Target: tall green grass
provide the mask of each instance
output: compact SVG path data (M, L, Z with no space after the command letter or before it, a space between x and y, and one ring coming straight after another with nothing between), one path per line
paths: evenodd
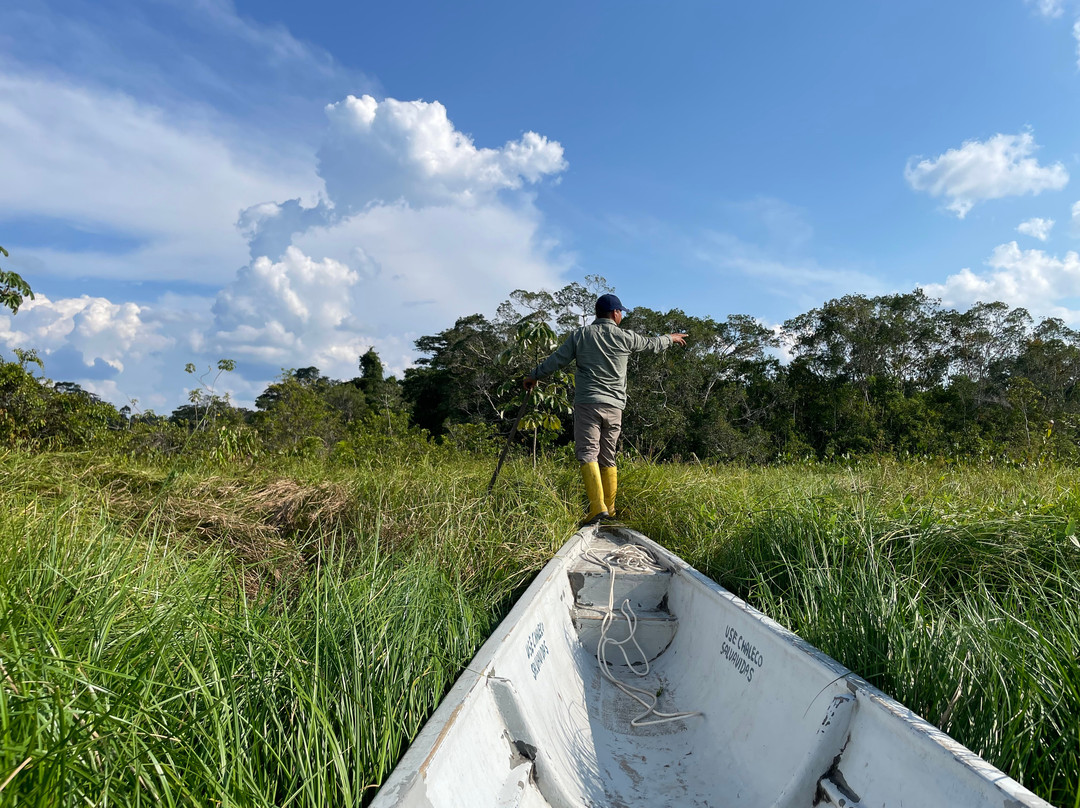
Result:
M259 526L251 503L260 501L231 480L178 479L154 470L85 466L57 487L50 474L29 478L7 467L0 536L0 805L359 805L369 798L529 577L563 540L548 525L569 518L561 502L553 519L550 502L534 485L525 504L513 476L498 502L483 498L482 467L473 488L462 476L408 481L392 468L376 476L330 481L347 489L342 507L323 524L307 520L298 508L263 558L254 556L251 540L276 519L282 502L270 503ZM511 537L505 510L535 514L533 533ZM316 501L324 483L291 481L290 489ZM22 471L35 471L40 460L31 459ZM232 501L211 502L215 492Z
M885 464L846 469L820 467L763 471L641 469L639 495L644 512L641 526L750 602L920 714L1050 802L1070 808L1080 804L1080 539L1080 488L1074 470L1013 470Z
M139 548L101 523L89 522L76 535L43 524L24 537L37 546L16 550L10 530L3 537L3 565L18 564L0 591L0 629L4 686L0 691L0 734L4 739L2 769L9 778L1 795L8 804L210 805L358 804L369 786L383 778L493 623L489 606L464 597L453 577L418 561L397 566L370 556L366 566L345 568L330 547L318 568L291 589L254 603L245 599L239 577L218 557L162 559L160 536Z
M195 464L180 471L89 455L0 455L0 805L358 805L368 801L447 689L530 579L574 529L581 505L580 479L572 464L509 464L490 497L485 494L492 461L436 452L367 458L344 469L311 462L233 472ZM1072 808L1080 801L1080 485L1072 469L1008 469L895 463L750 469L623 464L619 505L622 517L920 713L1051 802Z

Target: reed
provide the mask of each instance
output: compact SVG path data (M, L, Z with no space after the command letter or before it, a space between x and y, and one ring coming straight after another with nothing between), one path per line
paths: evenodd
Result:
M642 493L648 500L642 527L751 603L908 706L1056 806L1080 805L1080 558L1078 487L1072 470L899 465L885 463L850 468L818 467L757 471L689 469L663 477L650 467L640 470Z
M231 472L215 465L168 468L91 455L0 455L0 805L208 805L239 806L364 804L466 664L532 577L573 530L581 506L578 476L572 464L510 462L491 497L485 494L491 460L431 450L405 458L388 455L340 467L311 461ZM908 705L1054 804L1076 808L1080 799L1080 488L1071 469L968 467L894 463L754 469L626 463L621 474L620 512L628 521Z

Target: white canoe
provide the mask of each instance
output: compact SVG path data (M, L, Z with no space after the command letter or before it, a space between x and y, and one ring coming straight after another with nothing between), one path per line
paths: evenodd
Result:
M750 808L804 806L932 808L1050 806L908 709L642 535L631 530L587 528L575 535L544 569L473 660L377 794L371 808L538 806L746 806ZM653 562L636 572L615 564L613 599L610 571L589 558L625 558L639 549L645 549ZM628 619L618 608L625 598L637 619L634 636L648 665L628 643L629 667L614 643L628 637ZM617 617L607 628L605 677L596 654L610 597ZM612 681L640 688L642 702L659 701L651 713Z

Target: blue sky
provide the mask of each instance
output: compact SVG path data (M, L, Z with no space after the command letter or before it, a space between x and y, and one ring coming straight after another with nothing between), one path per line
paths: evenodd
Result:
M166 413L185 399L185 364L236 358L238 367L220 387L247 404L284 368L316 364L335 379L355 376L357 357L373 345L398 374L415 359L412 342L474 312L489 313L516 288L554 288L592 273L606 276L626 303L714 317L748 313L770 326L845 293L879 294L922 286L951 307L998 299L1080 327L1080 191L1071 178L1080 173L1080 1L1044 0L812 4L799 2L383 3L255 0L6 0L0 11L0 241L12 254L1 266L21 272L39 295L14 317L0 314L0 353L36 347L51 378L79 382L110 400Z

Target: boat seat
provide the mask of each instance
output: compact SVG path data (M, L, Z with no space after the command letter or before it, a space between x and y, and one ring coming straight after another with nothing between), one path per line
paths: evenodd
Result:
M571 617L581 643L591 654L596 654L610 600L613 605L614 618L609 629L609 638L616 642L626 641L630 632L626 617L620 612L624 602L633 613L636 623L634 637L647 661L652 662L670 646L678 630L678 619L667 609L668 593L673 574L667 569L640 570L617 568L613 586L610 570L582 556L567 571L573 602ZM628 543L610 535L596 534L589 549L599 558L610 552L626 547ZM609 666L625 666L626 661L621 654L613 652L608 657ZM628 647L631 662L641 663L632 649Z
M648 612L635 610L636 624L634 636L646 660L651 662L658 658L670 645L678 629L678 619L665 610ZM596 654L602 631L602 625L608 609L585 606L578 606L573 610L572 619L582 645L592 654ZM616 610L616 617L609 629L609 638L617 642L626 640L630 634L626 619ZM608 662L614 666L625 666L625 661L621 654L609 651ZM640 663L633 648L627 648L631 662Z

